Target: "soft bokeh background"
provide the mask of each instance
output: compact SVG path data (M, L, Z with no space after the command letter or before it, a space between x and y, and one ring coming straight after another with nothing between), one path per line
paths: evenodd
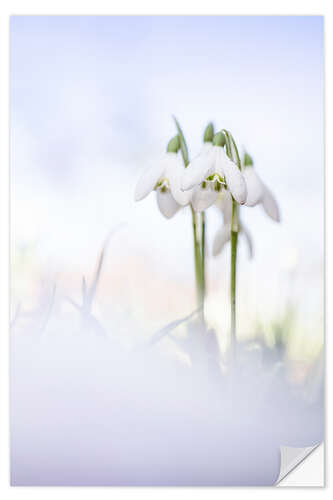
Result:
M13 485L221 485L273 485L280 469L279 446L314 446L323 440L323 104L323 19L317 17L12 17L11 22L11 206L12 254L11 429L11 479ZM282 218L280 225L267 218L261 207L241 208L241 217L254 237L254 259L249 261L246 246L240 237L238 283L238 331L237 370L228 370L230 247L216 259L211 256L212 240L223 219L215 206L207 211L208 245L206 320L217 334L220 351L212 329L202 335L195 322L185 322L153 346L147 340L166 324L190 314L195 307L191 214L188 208L167 221L158 211L154 192L140 204L133 201L134 189L142 170L160 157L175 129L171 114L176 115L185 132L191 155L198 154L207 122L213 119L217 128L227 128L255 159L256 168L279 202ZM92 308L80 309L82 275L91 286L100 252L111 231Z
M316 355L321 348L323 333L323 185L324 178L323 117L323 18L317 17L32 17L11 18L11 161L12 295L13 317L16 310L29 314L48 301L55 282L60 303L58 313L76 314L64 297L69 296L79 302L82 274L91 279L97 257L110 230L122 225L110 241L94 307L95 315L108 331L113 321L131 321L134 340L141 335L148 336L167 322L187 314L195 308L193 257L190 214L187 209L168 222L158 212L154 193L137 205L133 200L135 184L143 169L158 158L175 130L171 115L176 115L183 127L192 156L200 150L203 130L209 120L214 120L216 127L231 129L239 146L245 146L254 158L257 170L275 194L281 209L282 221L279 225L268 219L260 207L242 209L242 218L252 232L255 248L254 259L249 262L245 246L241 243L239 254L239 334L242 338L263 335L268 343L274 342L281 329L289 329L288 353L295 359L305 360ZM228 249L222 256L209 259L207 272L208 288L206 310L208 323L217 329L222 348L227 343L229 319L229 253ZM208 251L222 218L215 208L208 211ZM115 335L124 337L121 328Z

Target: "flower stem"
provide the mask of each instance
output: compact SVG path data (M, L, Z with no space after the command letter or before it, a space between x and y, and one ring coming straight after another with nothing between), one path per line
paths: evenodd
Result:
M205 254L204 255L205 245L204 241L205 237L205 224L204 213L201 217L201 235L199 235L199 216L197 212L195 212L191 204L194 249L195 273L198 308L202 308L201 318L203 321L203 306L205 290L204 266ZM178 133L180 142L180 148L185 168L189 166L189 158L187 144L182 130L175 116L174 119Z
M238 204L232 197L232 211L231 234L231 265L230 288L231 314L231 347L233 360L237 351L235 351L237 337L236 332L236 288L237 254L239 223L238 218ZM224 129L223 130L226 141L226 152L229 157L237 166L241 171L241 162L237 146L231 133Z
M196 286L197 296L197 304L198 308L202 307L203 299L202 276L202 262L200 246L200 241L198 235L198 215L191 206L192 217L193 239L194 249L195 271Z
M236 282L237 260L238 233L238 208L237 204L233 198L232 203L232 213L231 236L231 268L230 287L231 309L231 340L232 350L234 350L236 342Z

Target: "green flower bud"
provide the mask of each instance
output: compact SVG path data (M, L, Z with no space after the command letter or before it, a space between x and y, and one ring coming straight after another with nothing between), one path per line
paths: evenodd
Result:
M176 153L179 151L180 147L180 143L179 136L177 135L170 140L167 146L167 152L171 152Z
M213 141L213 145L216 146L224 147L224 146L226 143L225 137L223 133L221 132L219 132L214 136Z
M207 126L204 133L204 142L212 142L214 137L214 126L212 122L210 122Z
M243 162L244 166L253 166L253 160L251 156L247 153L244 153L244 155Z

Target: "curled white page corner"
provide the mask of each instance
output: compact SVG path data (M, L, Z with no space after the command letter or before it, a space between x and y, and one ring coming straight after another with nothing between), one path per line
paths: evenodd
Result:
M280 446L280 454L281 458L280 463L280 473L278 478L275 484L277 485L280 481L284 478L296 467L315 449L321 444L319 443L315 445L307 447L298 447Z

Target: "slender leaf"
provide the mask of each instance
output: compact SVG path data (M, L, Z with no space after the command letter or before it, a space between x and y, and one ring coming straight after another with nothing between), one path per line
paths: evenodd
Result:
M173 117L174 120L176 125L179 136L180 141L180 145L184 163L185 167L187 167L189 163L189 159L188 150L184 135L179 123L175 117Z
M149 344L152 345L156 344L159 341L165 336L167 335L174 329L181 324L187 321L191 318L196 314L201 311L202 308L200 307L187 316L178 320L176 320L168 324L154 334L153 335L149 341Z
M97 267L92 284L91 285L87 294L87 299L86 304L89 309L91 308L92 302L95 296L97 288L98 283L100 278L104 257L105 248L103 248L100 255Z

